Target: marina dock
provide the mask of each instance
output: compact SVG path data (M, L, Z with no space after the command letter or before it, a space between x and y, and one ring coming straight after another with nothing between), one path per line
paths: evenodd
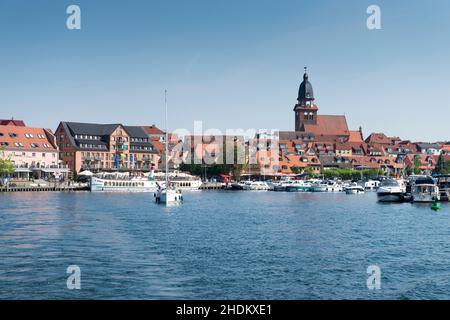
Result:
M68 186L64 185L66 186L27 186L5 187L0 187L0 191L1 193L5 192L52 192L50 191L59 192L66 192L85 191L89 191L89 187L83 186Z

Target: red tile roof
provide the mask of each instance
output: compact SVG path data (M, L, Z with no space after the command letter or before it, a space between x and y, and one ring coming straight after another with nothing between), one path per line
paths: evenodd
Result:
M353 131L355 130L351 130L349 131L350 135L348 141L349 142L363 143L365 141L362 138L361 132L359 130Z
M308 133L314 133L316 137L321 136L319 135L326 136L349 136L350 134L347 124L346 117L339 115L317 115L317 125L311 124L304 124L304 131Z
M394 144L399 142L402 140L398 137L389 137L387 136L383 133L373 133L369 135L369 136L365 141L368 143L387 144Z
M46 129L11 125L0 125L0 145L7 150L41 151L44 152L56 151L57 149L52 140L48 136L52 137L51 133L44 130ZM36 147L32 147L33 143ZM45 147L46 144L49 147Z
M163 135L164 133L164 131L163 131L154 125L150 125L152 126L143 126L143 127L149 135Z
M414 162L415 157L419 157L420 161L420 164L419 169L425 170L430 169L434 169L436 164L437 164L439 158L440 157L436 155L416 154L407 154L405 160L405 164L409 165L413 167L414 167L415 163ZM430 167L429 163L429 159L432 159L432 163Z
M0 119L0 125L4 125L15 126L25 127L25 125L24 121L20 120L8 119Z

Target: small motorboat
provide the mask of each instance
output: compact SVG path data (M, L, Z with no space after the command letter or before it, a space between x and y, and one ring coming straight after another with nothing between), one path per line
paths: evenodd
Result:
M405 199L406 188L405 184L401 181L390 179L382 181L378 188L377 193L378 201L383 202L403 202Z
M289 192L305 192L312 191L312 187L311 184L302 180L296 180L298 181L293 181L290 183L285 185L285 190Z
M357 184L357 183L353 183L345 189L346 194L364 194L365 192L365 188L360 185Z

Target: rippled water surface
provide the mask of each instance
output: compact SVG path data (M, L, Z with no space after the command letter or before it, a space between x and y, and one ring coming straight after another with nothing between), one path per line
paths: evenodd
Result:
M0 194L0 299L281 299L391 299L450 298L450 204L443 204L440 212L432 212L429 205L395 204L378 204L374 193L357 195L318 193L230 192L200 191L185 194L185 202L182 206L169 208L155 205L151 194L51 193L28 193ZM382 273L380 290L370 291L366 285L368 265L379 265ZM81 267L81 290L68 290L66 269L70 264Z

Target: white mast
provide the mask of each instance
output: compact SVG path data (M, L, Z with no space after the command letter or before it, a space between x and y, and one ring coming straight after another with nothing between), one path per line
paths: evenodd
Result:
M166 190L168 190L168 136L167 121L168 116L167 99L167 88L165 91L165 176Z

